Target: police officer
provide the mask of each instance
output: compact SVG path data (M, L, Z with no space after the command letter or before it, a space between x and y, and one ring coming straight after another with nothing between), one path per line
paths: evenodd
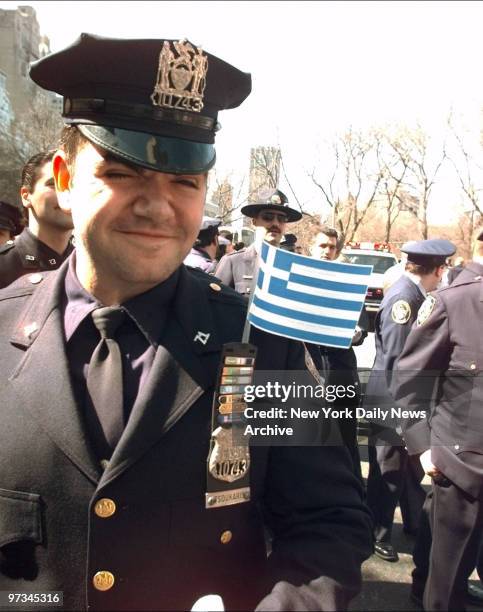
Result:
M284 250L286 250L290 252L296 252L297 235L290 233L287 234L285 234L281 242L280 243L280 248Z
M355 410L360 404L360 383L357 368L357 359L353 347L361 345L368 334L369 320L366 312L363 308L353 336L351 347L347 349L343 349L325 346L307 345L314 362L325 374L325 380L328 385L342 386L346 391L347 396L335 399L330 405L335 409L349 408L352 414L351 418L344 417L339 420L339 425L344 441L351 453L355 473L362 480L359 451L357 439L357 420ZM330 261L338 260L344 244L344 235L333 227L324 225L318 228L311 245L311 256Z
M293 222L301 219L301 213L289 207L287 197L279 190L273 190L262 194L259 200L255 203L244 206L241 210L242 214L252 218L252 226L266 228L265 240L275 246L279 246L287 223ZM256 267L257 255L254 243L248 247L224 256L220 261L215 272L216 276L224 283L244 295L248 295L252 287L254 272Z
M57 269L74 249L70 241L73 227L71 215L59 207L55 190L52 169L52 160L54 151L38 153L30 158L22 170L22 186L20 192L23 206L28 212L28 225L16 239L0 248L0 288L6 286L24 274Z
M404 438L409 453L419 459L426 474L432 477L432 490L424 503L431 524L432 538L429 567L425 568L420 554L414 557L416 566L413 575L413 594L422 598L425 610L464 610L467 596L467 580L477 561L483 526L483 387L481 352L481 329L483 317L483 229L478 236L473 259L460 273L452 284L427 297L418 315L416 325L411 331L397 364L392 390L399 406L409 409L425 409L426 419L411 418L402 422Z
M394 401L389 391L394 365L402 350L407 337L428 292L435 290L445 269L445 259L456 251L454 245L447 240L436 239L404 244L403 251L408 255L404 274L385 293L375 320L375 338L376 356L366 389L364 404L366 410L390 410L387 415L379 411L371 423L371 433L369 441L369 473L367 483L367 502L375 517L375 554L386 561L398 561L398 555L391 542L392 527L396 505L400 500L405 530L413 534L416 529L425 495L420 483L423 473L417 461L411 459L408 468L408 455L400 435L399 423L391 418ZM400 498L404 486L406 498Z
M370 519L346 449L333 446L256 446L238 456L230 440L212 428L213 397L223 351L241 339L246 317L246 302L239 294L214 282L213 277L182 265L198 233L206 197L207 173L215 161L214 141L219 110L238 107L251 91L251 77L186 40L140 40L112 39L83 34L71 47L40 59L30 70L36 84L64 95L62 147L54 156L53 167L60 207L73 213L77 249L59 270L47 273L39 283L26 276L0 292L0 499L0 591L62 591L65 610L188 610L205 594L219 594L227 610L345 609L360 586L360 564L371 552ZM255 365L260 370L304 370L303 345L253 329L249 340L258 350ZM214 480L226 488L224 495L208 495L207 482ZM272 536L271 555L267 558L265 527ZM246 358L242 372L253 368L252 358ZM234 374L239 357L227 369ZM212 450L210 437L219 435Z
M207 273L213 273L215 269L217 262L215 258L218 247L218 228L221 223L220 219L204 216L200 228L197 238L193 247L185 259L184 264L190 267L200 269Z
M0 201L0 247L9 241L22 230L21 217L21 213L17 206L15 206L5 201Z

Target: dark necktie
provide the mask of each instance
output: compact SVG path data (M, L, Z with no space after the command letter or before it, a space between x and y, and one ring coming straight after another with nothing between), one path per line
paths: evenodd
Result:
M125 319L126 313L119 307L106 307L97 309L92 312L92 319L100 334L101 338L93 353L89 364L87 376L87 388L103 431L106 441L113 451L122 434L124 427L122 358L119 346L114 338L116 331Z

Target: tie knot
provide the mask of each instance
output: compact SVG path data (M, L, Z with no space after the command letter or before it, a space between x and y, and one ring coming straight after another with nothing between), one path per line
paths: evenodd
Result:
M118 328L123 322L125 318L125 311L119 307L105 307L103 308L98 308L92 312L92 319L102 338L113 338Z

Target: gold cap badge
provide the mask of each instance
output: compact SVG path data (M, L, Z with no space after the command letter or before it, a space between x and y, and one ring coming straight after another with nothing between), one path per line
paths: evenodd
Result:
M203 108L203 98L208 67L208 58L203 53L201 47L194 49L192 45L184 39L180 41L164 41L159 58L157 80L151 98L153 105L195 112L200 112Z

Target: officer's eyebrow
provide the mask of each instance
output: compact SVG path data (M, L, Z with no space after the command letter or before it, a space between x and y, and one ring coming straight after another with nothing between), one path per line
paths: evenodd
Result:
M124 166L129 169L139 174L142 172L143 168L138 166L134 164L116 157L110 153L106 152L103 156L103 159L96 163L96 170L100 170L109 165L110 164L114 164Z

